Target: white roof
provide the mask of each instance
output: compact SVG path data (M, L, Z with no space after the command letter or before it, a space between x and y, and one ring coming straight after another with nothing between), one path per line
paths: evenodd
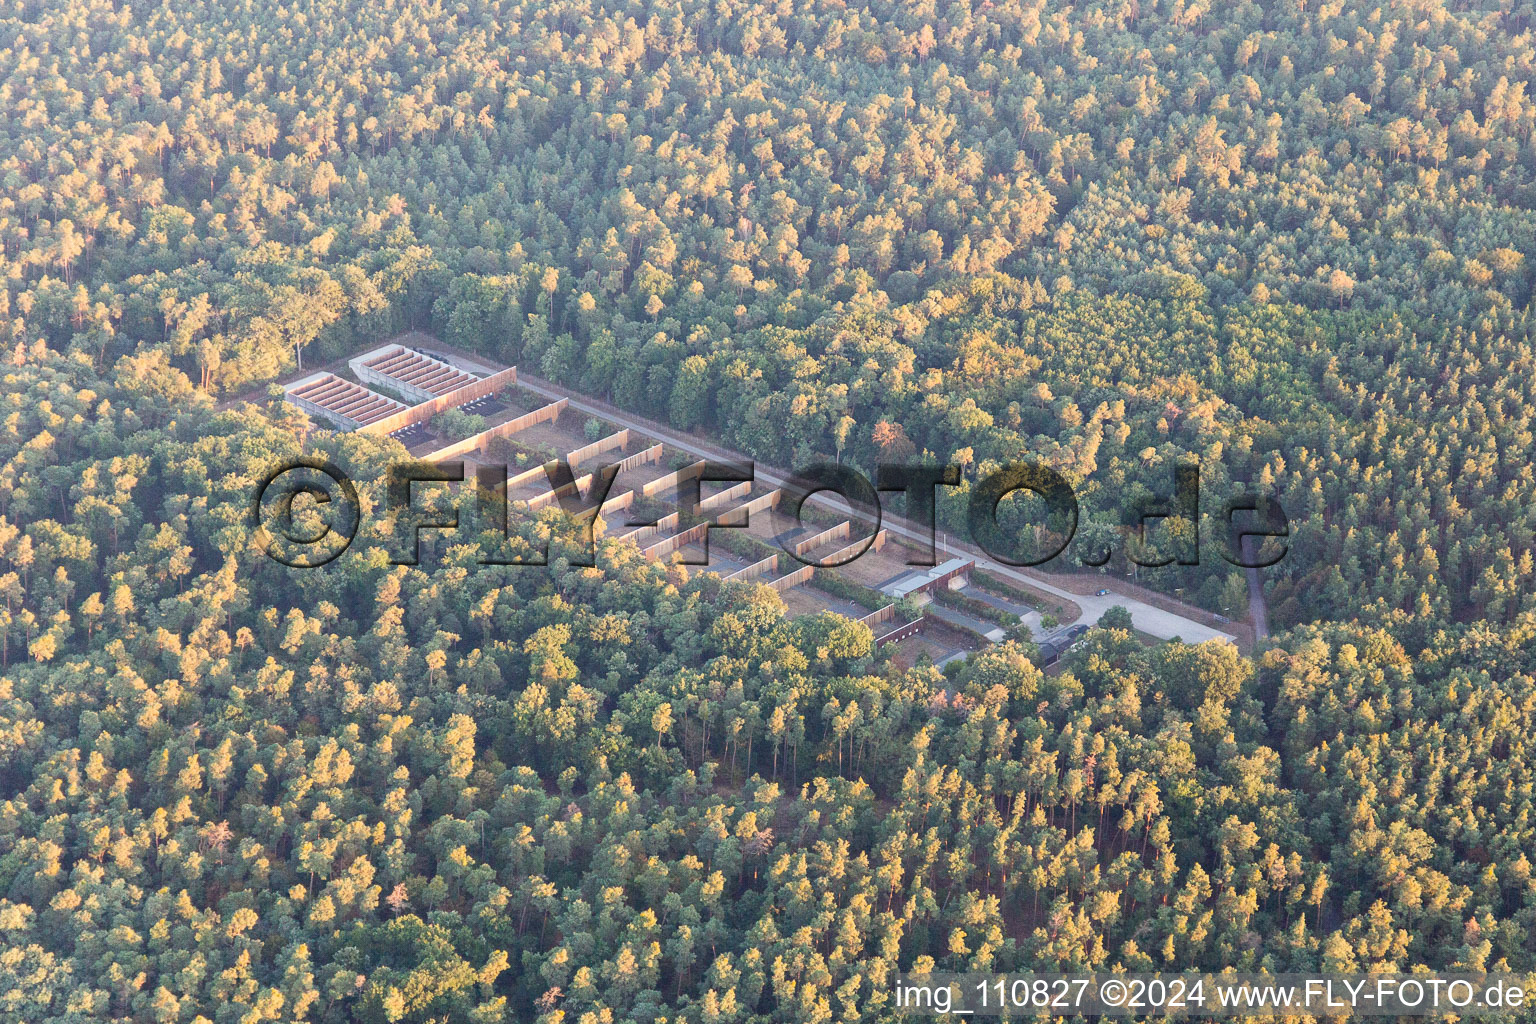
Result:
M953 572L969 567L974 564L973 560L959 557L955 557L924 571L916 571L901 578L883 588L885 593L898 599L905 597L925 587L934 581Z

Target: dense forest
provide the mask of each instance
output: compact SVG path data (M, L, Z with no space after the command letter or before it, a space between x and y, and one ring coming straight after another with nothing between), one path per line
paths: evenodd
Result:
M888 985L897 970L1536 970L1536 582L1532 414L1536 412L1536 30L1529 6L1493 0L954 2L687 0L421 3L0 0L0 790L0 1023L218 1024L315 1021L759 1024L891 1019ZM965 467L940 512L955 524L979 475L1021 457L1049 461L1079 489L1081 554L1100 549L1193 458L1211 495L1253 486L1278 494L1292 522L1289 554L1265 575L1274 636L1250 658L1223 644L1146 646L1114 618L1048 674L1028 642L1007 642L941 670L892 665L866 627L834 615L793 618L771 590L651 562L610 541L595 566L485 567L466 543L407 568L370 533L324 570L294 571L263 557L247 522L253 488L277 460L318 453L371 482L403 451L392 440L327 431L266 391L272 381L411 327L782 465L927 457ZM1138 576L1221 612L1245 605L1242 577L1211 558ZM550 512L512 527L535 546L567 528Z

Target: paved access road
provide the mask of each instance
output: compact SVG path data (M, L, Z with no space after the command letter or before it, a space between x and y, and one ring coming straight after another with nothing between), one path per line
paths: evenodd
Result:
M1248 587L1250 619L1253 625L1256 639L1261 639L1270 636L1267 621L1267 605L1259 569L1249 567L1245 572ZM1254 560L1258 546L1252 536L1245 536L1243 540L1244 558L1249 561Z
M1236 637L1194 619L1147 603L1130 596L1115 593L1112 580L1103 585L1112 592L1104 597L1078 594L1051 583L1041 575L996 562L979 549L940 531L941 559L958 555L974 559L978 568L1021 585L1027 585L1076 604L1083 614L1072 623L1094 624L1108 609L1118 605L1129 610L1135 628L1158 639L1180 639L1190 644L1216 639L1236 643ZM570 408L634 430L700 458L721 461L743 461L738 453L704 442L670 428L520 372L518 385L550 399L567 398ZM926 533L899 517L886 516L881 525L908 540L926 543ZM756 479L770 486L782 486L790 474L756 463Z

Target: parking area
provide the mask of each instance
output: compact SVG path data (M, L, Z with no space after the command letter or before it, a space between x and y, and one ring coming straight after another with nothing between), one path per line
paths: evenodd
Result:
M389 436L404 445L408 450L417 446L434 439L432 434L423 423L413 423L401 429L391 432Z
M461 409L466 413L487 418L493 417L509 408L507 404L499 400L494 396L488 396L462 406Z

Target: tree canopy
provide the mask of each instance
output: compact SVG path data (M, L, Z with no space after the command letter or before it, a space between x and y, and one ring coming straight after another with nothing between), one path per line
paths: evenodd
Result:
M1536 482L1532 476L1536 127L1530 10L1499 0L1208 4L1186 0L768 3L757 0L165 3L0 4L0 737L0 1023L216 1024L317 1021L746 1024L889 1019L889 980L907 970L1536 970L1531 738L1536 732ZM378 521L324 569L297 571L265 558L247 522L252 490L273 464L305 453L343 466L374 513L397 442L325 429L265 388L411 327L780 466L922 458L962 466L961 486L940 489L940 516L957 526L976 480L1010 460L1043 460L1072 482L1084 507L1072 566L1110 549L1107 571L1241 617L1248 583L1207 548L1198 566L1134 567L1123 545L1136 516L1192 460L1202 467L1203 521L1160 526L1148 543L1223 536L1221 501L1247 488L1276 494L1290 517L1289 554L1262 577L1275 636L1250 657L1225 644L1149 646L1114 612L1047 672L1028 643L1008 640L945 668L899 666L865 626L836 615L792 617L772 589L645 561L633 547L605 539L596 566L572 566L557 509L512 522L513 546L553 549L546 568L481 565L465 538L442 537L415 566L392 566ZM462 437L479 424L453 412L436 427Z

